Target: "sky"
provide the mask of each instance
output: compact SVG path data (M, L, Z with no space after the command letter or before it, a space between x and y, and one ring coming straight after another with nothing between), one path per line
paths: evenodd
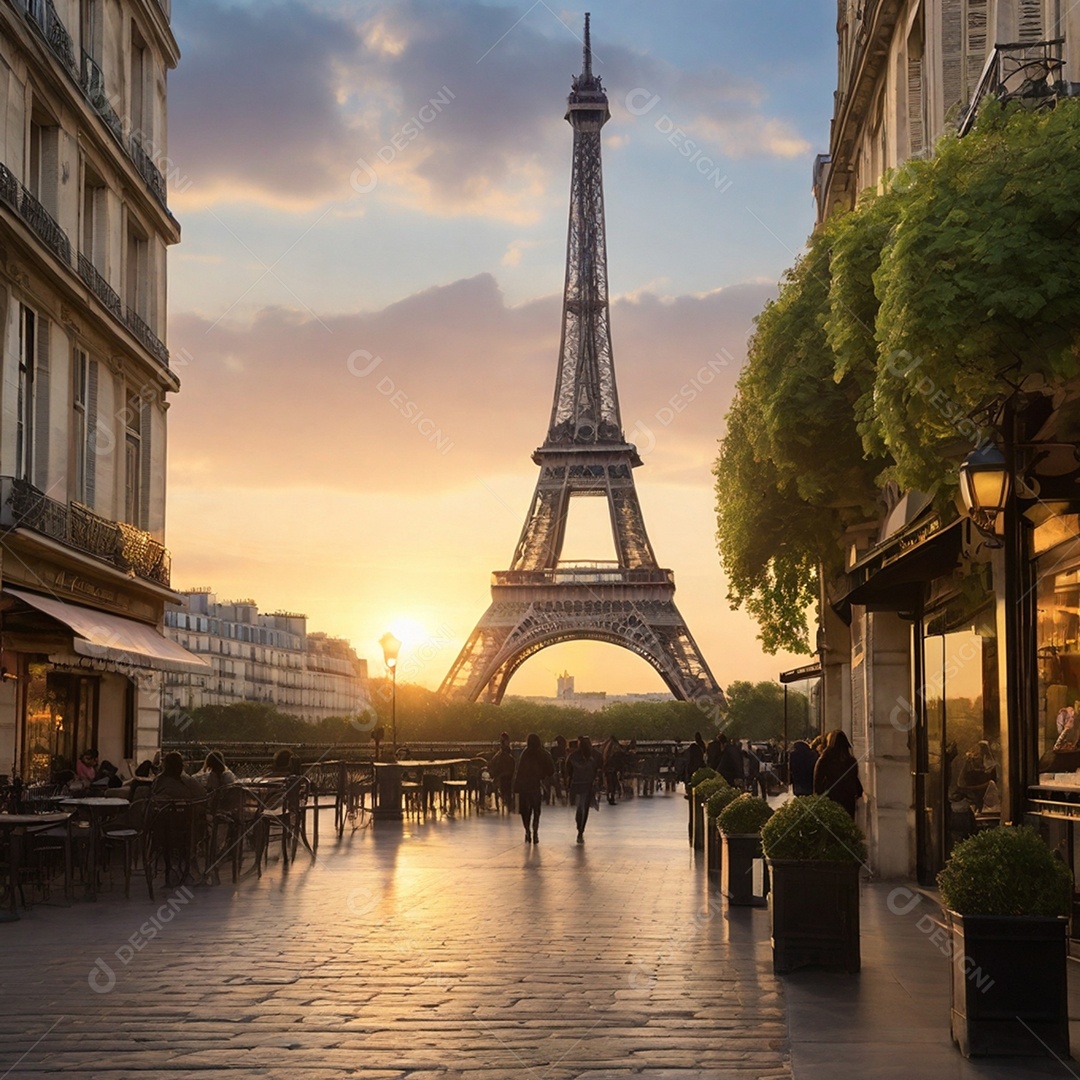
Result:
M389 627L404 641L398 678L436 688L490 600L490 573L508 568L538 475L530 456L546 435L558 357L572 135L563 118L571 77L580 71L583 12L591 10L594 64L611 101L603 151L612 335L624 430L645 461L634 478L658 562L675 570L676 601L718 682L770 679L807 658L762 654L751 619L730 609L717 553L711 469L752 324L813 227L811 172L815 154L826 151L837 62L833 0L590 0L587 10L544 2L183 0L172 8L182 61L168 79L170 203L184 237L169 253L169 347L183 387L170 406L167 536L176 588L212 587L219 599L253 598L261 609L304 612L310 628L349 639L377 675L384 672L378 640ZM554 695L556 675L567 669L581 689L635 694L665 689L648 663L616 646L584 642L553 646L527 661L510 682L510 694ZM573 501L563 558L604 559L614 554L602 503Z

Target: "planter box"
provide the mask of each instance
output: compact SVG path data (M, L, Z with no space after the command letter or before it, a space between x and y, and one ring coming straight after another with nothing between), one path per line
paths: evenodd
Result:
M772 882L771 916L774 973L786 973L807 965L851 973L860 971L859 863L800 860L776 860L769 863Z
M999 1055L1069 1057L1067 965L1067 919L1046 917L963 916L951 911L947 914L951 935L951 1035L965 1057Z
M697 851L703 851L705 844L705 836L704 832L705 824L704 804L691 793L690 798L690 838L693 848Z
M705 837L705 857L707 878L710 886L720 888L722 884L721 874L723 863L723 852L722 837L716 825L716 819L706 816Z
M760 834L723 835L723 853L722 890L730 904L740 906L764 906L767 902L770 884L768 867L763 857Z

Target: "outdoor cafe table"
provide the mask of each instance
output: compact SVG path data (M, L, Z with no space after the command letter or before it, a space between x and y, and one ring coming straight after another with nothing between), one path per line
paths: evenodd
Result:
M61 805L75 809L86 808L90 821L89 852L89 863L90 871L87 877L87 897L95 900L97 895L98 837L103 822L131 805L128 799L109 797L88 797L86 798L69 798L61 800Z
M449 768L466 764L472 759L466 758L455 758L451 759L373 761L375 777L375 797L373 815L374 820L403 820L402 797L402 778L405 770L415 770L421 775L421 783L425 769Z
M236 781L237 785L252 791L261 796L264 789L288 786L289 781L298 778L293 774L282 776L262 776L241 778ZM302 828L300 834L300 840L313 856L318 848L319 830L319 788L317 783L310 783L308 789L313 801L312 837L310 843L306 834L306 829Z
M21 863L22 845L19 830L34 826L50 826L69 822L72 815L66 811L41 814L0 814L0 829L5 835L9 853L10 897L10 913L4 913L0 921L17 921L19 917L17 912L18 878ZM68 843L66 850L65 878L66 884L70 888L71 874L71 849Z

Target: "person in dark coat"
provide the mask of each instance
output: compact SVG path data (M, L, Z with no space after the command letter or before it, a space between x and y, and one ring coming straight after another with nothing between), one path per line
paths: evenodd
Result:
M854 820L857 800L863 796L863 789L859 779L857 763L852 753L850 741L842 730L837 729L828 733L825 748L815 767L813 789L815 794L823 794L842 805Z
M495 786L497 803L508 810L512 810L513 800L513 781L516 763L511 747L509 733L503 732L500 737L500 747L489 761L489 771Z
M684 774L684 779L688 793L690 781L696 771L703 767L705 762L703 746L696 739L687 747Z
M818 755L805 740L797 740L791 747L788 760L790 781L792 794L796 796L806 796L814 793L814 772L818 759Z
M570 801L576 806L577 842L584 843L584 832L593 800L596 784L602 768L602 762L599 755L593 751L590 738L584 735L579 738L577 747L568 756L565 763Z
M538 734L530 733L527 738L526 746L519 759L513 781L513 790L518 796L518 806L525 829L525 843L538 844L538 829L544 785L554 775L555 765L550 753L543 748Z
M710 740L706 746L705 755L705 762L708 767L719 772L719 764L723 749L722 735L717 734Z
M741 750L738 745L721 733L718 737L722 744L722 749L717 770L724 780L733 787L741 786L743 774L743 763Z

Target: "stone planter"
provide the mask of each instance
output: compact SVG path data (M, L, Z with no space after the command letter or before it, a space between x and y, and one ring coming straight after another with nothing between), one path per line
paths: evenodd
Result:
M722 837L716 823L716 818L709 818L706 814L705 821L705 857L707 880L711 887L720 888L722 884L723 849Z
M951 938L951 1033L963 1056L1053 1056L1068 1060L1070 1053L1067 976L1067 919L1050 917L963 916L950 911L947 916Z
M771 918L774 972L785 973L804 966L812 966L852 973L860 970L859 863L849 862L799 860L769 860L772 887Z
M764 906L767 902L770 885L769 871L762 850L760 834L727 835L723 834L723 849L722 890L730 904L740 906Z

